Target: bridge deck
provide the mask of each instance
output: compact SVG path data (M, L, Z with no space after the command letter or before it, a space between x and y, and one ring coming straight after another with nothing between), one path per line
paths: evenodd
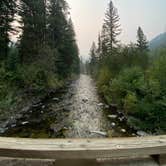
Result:
M86 160L92 161L98 159L102 159L107 158L111 159L125 157L130 158L133 156L151 156L149 155L164 156L166 153L166 136L157 136L147 137L139 138L141 137L127 138L101 139L32 139L10 138L0 138L0 156L3 157L24 158L39 159L54 159L62 161L68 161L77 160L81 161ZM161 160L164 164L165 160L165 157L161 157Z

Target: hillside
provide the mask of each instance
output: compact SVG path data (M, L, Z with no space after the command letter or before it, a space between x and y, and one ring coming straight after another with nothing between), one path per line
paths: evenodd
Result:
M159 35L150 41L150 49L153 50L160 48L164 46L166 46L166 32L164 33L163 33Z

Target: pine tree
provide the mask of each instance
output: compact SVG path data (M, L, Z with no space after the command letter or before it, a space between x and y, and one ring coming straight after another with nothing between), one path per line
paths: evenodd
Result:
M70 70L70 72L78 73L79 71L79 62L80 64L79 55L79 50L77 45L75 35L76 37L75 33L73 23L71 18L69 18L68 25L68 30L66 36L66 45L69 47L65 49L68 51L67 62L70 62L68 67Z
M52 49L56 49L57 51L57 52L55 56L56 60L55 64L56 68L56 72L61 76L64 76L68 73L64 70L68 67L67 66L65 63L65 57L66 55L64 51L65 32L67 28L67 23L66 14L68 9L67 6L66 2L62 0L50 0L49 11L48 25L49 41L49 45L50 45Z
M98 41L97 54L98 58L101 59L102 57L101 58L102 54L102 42L100 32L98 36Z
M94 73L94 71L96 67L98 61L97 54L97 50L95 42L93 42L90 50L90 55L91 59L90 60L90 67L91 73Z
M140 51L147 51L148 49L148 42L145 35L144 34L143 29L142 31L141 27L138 27L137 34L137 46Z
M9 47L10 37L10 33L11 33L15 30L12 27L11 22L15 21L14 20L14 15L16 11L15 12L16 4L14 0L1 0L0 5L0 60L6 60L7 58L8 52L9 50L8 45Z
M107 47L108 42L108 38L106 34L106 29L105 25L103 25L101 35L101 59L106 56L107 56L109 52L108 51L108 45Z
M138 62L140 65L141 66L145 69L148 67L148 53L149 49L148 42L145 35L144 34L144 33L141 27L138 27L137 34L137 41L136 46L138 57Z
M38 59L38 51L44 46L46 38L46 21L46 7L45 0L30 0L32 1L26 0L21 0L20 3L20 9L19 13L21 17L21 19L20 23L22 26L22 35L20 41L20 48L21 62L24 63L30 63Z
M103 28L105 33L105 39L104 39L106 42L108 51L111 53L113 52L114 48L117 44L118 43L117 36L120 35L121 31L119 21L120 20L117 10L114 6L113 2L111 1L110 1L108 9L105 16L104 24Z
M56 56L56 61L55 66L56 64L56 71L60 76L65 77L68 75L74 70L79 67L78 48L76 43L75 36L74 28L72 22L72 21L69 17L68 4L63 0L50 0L50 8L49 13L50 11L49 22L48 30L50 33L50 43L51 47L56 49L58 53Z
M63 0L50 0L49 11L48 25L48 29L50 41L50 43L54 49L56 46L56 48L60 45L64 38L64 32L67 26L66 14L68 10L67 3Z
M95 42L93 42L90 50L91 62L94 63L97 61L97 51Z

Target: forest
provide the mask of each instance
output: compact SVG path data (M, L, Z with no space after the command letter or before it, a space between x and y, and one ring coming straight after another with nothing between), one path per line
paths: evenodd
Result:
M73 24L69 12L69 7L66 1L62 0L48 0L50 1L42 0L23 0L19 1L11 0L2 0L0 6L0 30L1 34L0 39L0 108L3 110L11 109L12 105L18 103L20 99L19 96L25 91L29 91L31 93L39 95L49 89L57 89L64 85L65 80L70 78L75 73L79 73L79 51L77 46ZM15 43L11 42L11 35L20 33L18 41ZM17 20L17 24L12 23Z
M102 27L102 31L98 34L98 41L97 45L93 42L90 52L91 59L86 64L88 71L93 77L96 81L98 89L99 94L103 97L106 102L110 104L116 104L119 110L123 110L123 111L128 118L128 122L132 125L136 126L136 128L140 128L145 131L153 133L164 133L166 130L166 122L165 124L166 116L166 44L162 45L158 49L152 50L149 48L149 44L148 40L141 27L139 27L136 33L137 39L137 43L131 43L127 45L121 44L118 38L122 30L120 24L120 17L117 9L111 1L106 12L104 23Z
M122 32L118 10L114 5L112 1L109 2L101 32L98 35L98 43L93 42L90 51L90 59L85 62L81 61L74 26L71 18L69 4L64 0L1 0L0 7L0 134L12 128L12 131L7 131L7 136L34 137L61 137L96 137L95 134L105 136L124 136L135 136L134 130L140 130L152 134L164 134L166 130L166 44L156 49L151 49L150 44L142 27L137 27L135 34L138 40L129 44L122 44L118 37ZM111 112L110 107L113 106L122 114L122 117L118 117ZM13 36L17 34L18 38L16 42L12 41ZM117 130L120 134L112 134ZM129 127L131 132L127 133ZM103 113L105 108L107 113ZM108 118L112 119L111 123ZM83 122L86 118L87 122ZM120 122L116 122L119 118ZM103 126L99 125L103 122ZM111 130L111 134L107 132ZM115 130L116 125L118 126Z

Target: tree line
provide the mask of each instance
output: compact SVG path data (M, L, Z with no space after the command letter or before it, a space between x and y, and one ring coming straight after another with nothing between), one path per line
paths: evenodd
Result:
M13 89L29 89L41 91L48 88L56 88L62 85L65 79L71 77L71 75L79 72L79 52L76 40L75 33L71 17L70 16L69 7L68 3L64 0L2 0L0 4L0 89L0 98L3 99L9 95L10 97ZM14 43L10 41L15 34L20 34L17 42Z
M94 77L97 83L98 90L102 97L110 104L117 104L118 110L123 110L123 112L128 118L128 123L132 125L137 129L142 129L149 132L158 133L162 133L166 131L166 127L165 123L166 117L166 76L166 48L163 48L155 52L150 51L149 47L149 43L141 27L138 27L136 34L137 38L136 43L131 43L127 45L121 44L118 38L122 31L120 24L120 19L117 8L114 5L112 1L109 2L108 8L106 12L102 29L98 36L98 41L97 46L93 41L90 51L90 60L87 64L89 73Z

